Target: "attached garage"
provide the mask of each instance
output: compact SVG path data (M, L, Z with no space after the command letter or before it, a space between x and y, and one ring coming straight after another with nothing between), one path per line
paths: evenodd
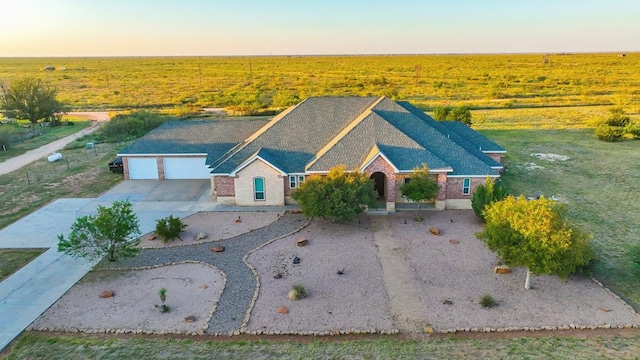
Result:
M158 169L157 165L157 161L155 157L128 157L128 163L129 175L130 179L159 179Z
M211 170L205 165L206 157L163 157L165 179L209 179L211 175L210 172Z

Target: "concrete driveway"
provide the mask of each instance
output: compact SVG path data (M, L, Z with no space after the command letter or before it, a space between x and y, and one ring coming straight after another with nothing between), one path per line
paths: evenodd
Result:
M98 206L109 206L113 201L128 200L132 203L140 222L140 229L143 234L152 231L155 227L155 220L170 215L185 217L199 211L212 211L218 205L209 198L210 188L209 180L171 180L167 181L147 180L123 181L96 199L59 199L10 225L0 231L0 248L47 248L44 253L0 283L0 351L6 346L34 320L56 301L94 266L95 262L79 259L57 252L57 234L67 234L76 217L95 213Z

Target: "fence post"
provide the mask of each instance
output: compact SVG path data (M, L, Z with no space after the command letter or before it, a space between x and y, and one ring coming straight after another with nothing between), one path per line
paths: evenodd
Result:
M27 171L26 174L26 175L29 187L31 185L29 175Z
M67 170L70 170L68 158L69 157L65 157L67 168Z

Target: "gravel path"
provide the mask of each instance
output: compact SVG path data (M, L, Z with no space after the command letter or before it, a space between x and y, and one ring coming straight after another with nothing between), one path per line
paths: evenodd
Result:
M206 243L195 245L155 249L142 249L138 257L122 260L114 264L103 262L99 265L105 268L134 268L159 265L188 260L203 262L214 266L225 274L227 278L226 285L206 332L226 334L240 330L246 312L249 308L257 285L256 280L253 274L243 261L243 257L252 250L267 242L300 229L306 223L305 216L287 213L276 221L265 227L228 239L214 243ZM214 253L209 250L214 246L225 246L225 251L221 253Z

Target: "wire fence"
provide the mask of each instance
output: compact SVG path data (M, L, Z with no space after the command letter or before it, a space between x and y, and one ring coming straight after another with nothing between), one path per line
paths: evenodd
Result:
M108 163L115 159L107 156L109 154L113 154L122 149L122 145L118 143L105 143L103 144L95 144L89 147L78 149L63 149L58 152L63 156L59 160L50 162L45 158L38 160L34 166L30 166L23 171L24 179L29 186L41 183L58 181L63 177L75 175L81 173L83 169L108 169Z

